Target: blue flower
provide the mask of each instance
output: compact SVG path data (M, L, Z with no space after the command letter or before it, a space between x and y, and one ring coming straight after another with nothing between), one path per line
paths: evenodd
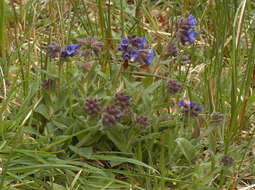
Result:
M133 50L132 52L131 50L130 56L132 59L136 59L139 55L139 51L135 50Z
M196 22L195 18L191 13L188 17L188 23L190 27L195 27L196 26Z
M146 44L146 38L144 37L142 37L138 39L138 41L137 45L138 49L144 49Z
M196 37L198 33L194 30L189 30L188 29L187 34L189 38L188 40L191 45L196 39Z
M127 52L123 52L122 57L125 59L129 59L130 58L130 54Z
M68 57L68 54L66 50L63 50L62 52L61 50L60 57L64 58Z
M154 57L154 54L153 49L149 49L149 56L147 56L146 61L146 65L148 66L152 64L152 61Z
M195 102L191 102L188 104L183 101L185 100L181 100L179 104L180 107L182 107L181 111L186 117L191 116L197 117L202 110L202 108L199 104L199 107Z
M79 48L80 50L80 45L78 44L71 44L67 46L64 51L69 55L67 56L72 56Z
M123 51L124 50L122 46L119 44L118 47L118 51Z
M130 100L130 96L128 95L126 95L124 96L126 100Z
M124 38L121 39L121 46L123 47L127 47L129 44L129 39L124 37Z
M121 119L122 118L122 114L119 114L114 117L117 119Z
M179 104L180 107L181 105L181 107L186 105L187 104L183 101L185 100L181 100Z
M191 107L195 107L196 105L196 103L194 102L190 102L189 106Z

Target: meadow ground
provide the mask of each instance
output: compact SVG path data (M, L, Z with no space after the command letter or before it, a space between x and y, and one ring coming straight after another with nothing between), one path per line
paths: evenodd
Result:
M0 189L7 190L49 190L101 190L105 189L164 190L170 189L187 190L232 190L239 189L248 190L255 189L255 142L254 137L255 115L255 97L253 92L255 85L254 55L255 51L255 2L245 0L231 0L227 1L211 0L173 0L35 0L1 0L0 5L0 153Z

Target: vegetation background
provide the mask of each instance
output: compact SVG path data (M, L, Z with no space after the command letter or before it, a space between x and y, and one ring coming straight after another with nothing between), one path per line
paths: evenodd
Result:
M83 190L104 189L195 189L211 190L216 189L253 189L255 184L254 153L255 96L253 92L255 76L254 68L255 32L255 2L246 0L188 0L67 0L0 0L0 7L0 162L0 189L9 190L26 189ZM119 120L117 126L105 127L100 116L90 117L83 106L87 99L93 97L99 99L101 108L113 103L115 94L121 90L130 97L131 116L125 115ZM144 36L154 51L153 63L148 67L141 67L133 62L126 68L117 47L122 37L135 33L139 37ZM53 41L62 47L76 43L78 39L96 36L104 43L99 57L92 55L84 57L73 57L64 63L60 59L47 57L47 48ZM187 18L191 13L197 20L196 30L199 34L196 41L191 45L181 45L175 36L178 24L182 18ZM180 100L193 101L204 107L197 117L185 117L179 104ZM170 78L178 81L183 86L177 94L168 93L168 82ZM167 47L175 41L179 49L177 57L169 56ZM140 115L146 116L150 125L145 129L134 121Z

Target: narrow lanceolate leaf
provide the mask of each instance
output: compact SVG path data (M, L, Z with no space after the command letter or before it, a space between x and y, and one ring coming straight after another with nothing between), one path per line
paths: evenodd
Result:
M91 159L109 160L111 161L126 162L134 164L140 166L150 169L158 173L158 171L152 167L140 161L130 158L116 156L102 155L95 155L91 156Z
M191 163L191 162L195 157L196 153L195 148L187 139L183 138L177 138L176 140L178 147L188 161Z

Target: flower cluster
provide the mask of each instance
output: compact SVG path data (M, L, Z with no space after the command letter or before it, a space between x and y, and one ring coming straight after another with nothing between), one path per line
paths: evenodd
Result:
M128 38L122 38L118 47L118 51L122 51L122 58L125 60L131 60L139 63L143 65L147 65L147 66L151 65L154 57L154 53L152 48L149 47L146 41L145 37L137 38L136 35L129 35Z
M123 118L122 117L122 115L119 107L115 105L107 105L105 109L105 111L102 115L102 121L105 126L111 126L109 127L116 125L117 123L117 119Z
M111 105L107 105L105 108L104 112L102 115L102 121L105 126L113 126L117 124L117 120L122 118L123 114L125 114L125 110L127 109L130 104L130 96L126 95L122 92L116 92L114 100L115 104Z
M175 44L177 43L173 43L169 46L168 51L168 55L175 57L177 57L179 53L179 49L177 45Z
M86 39L79 39L78 38L77 43L80 45L85 47L86 49L86 51L83 51L82 54L83 56L87 56L88 55L92 53L90 52L94 52L97 57L99 57L100 53L101 50L103 46L103 42L100 41L99 42L97 37L89 37Z
M231 166L233 164L234 160L234 158L230 156L224 155L221 160L221 162L222 162L224 166Z
M192 117L197 117L199 113L202 109L201 106L196 105L196 103L194 102L190 102L189 104L184 102L184 100L181 100L179 104L180 107L182 107L182 110L181 110L183 114L187 117L191 116Z
M193 43L195 40L198 33L193 29L192 28L196 26L196 22L195 17L191 14L187 17L189 18L182 18L179 24L179 28L178 32L177 36L178 35L180 39L182 44L185 45L187 41L189 44L193 44Z
M86 39L79 39L77 40L77 44L70 44L65 47L66 48L61 49L61 47L57 44L54 42L50 45L48 46L47 55L51 58L55 58L57 57L64 58L76 56L86 56L92 52L93 51L98 58L101 50L103 46L103 43L99 41L98 41L97 37L89 37ZM85 49L83 50L81 50L82 45Z
M103 109L103 112L101 116L103 125L106 126L111 126L109 127L116 125L118 119L121 119L123 114L126 114L127 109L130 104L130 97L122 92L119 92L115 94L114 104L110 104L106 105ZM86 100L83 107L87 114L91 116L96 116L100 114L101 110L102 110L98 99L91 97Z
M128 100L130 100L130 96L126 95L125 96L123 92L119 92L115 94L115 100L114 100L116 105L120 107L120 108L124 110L126 108L130 105L130 101Z
M50 58L54 58L60 56L58 55L61 50L61 47L57 44L54 42L52 44L48 46L48 49L47 54Z
M87 111L88 115L98 115L100 113L101 109L100 104L99 106L99 101L96 99L92 97L92 98L87 99L83 107L86 111Z
M148 121L148 118L146 116L142 115L141 115L137 117L135 121L135 123L139 125L143 128L147 128L150 124Z
M100 104L98 99L92 97L87 99L86 100L83 106L83 108L89 116L93 116L94 117L99 116L104 127L111 127L115 126L120 122L124 121L123 122L127 121L124 119L129 118L129 121L132 121L133 116L132 118L133 113L132 109L128 107L131 105L130 100L130 96L127 95L123 92L116 92L114 98L114 103L105 105L104 108L101 108ZM147 117L143 115L138 115L133 121L133 123L140 126L144 129L148 127L150 124Z
M71 44L67 46L66 47L65 49L61 51L60 56L62 58L66 58L70 56L71 57L75 55L79 55L79 51L78 50L80 49L80 45L78 44Z
M167 83L167 88L169 92L173 94L177 93L182 86L182 85L177 82L176 80L170 79L169 79Z

